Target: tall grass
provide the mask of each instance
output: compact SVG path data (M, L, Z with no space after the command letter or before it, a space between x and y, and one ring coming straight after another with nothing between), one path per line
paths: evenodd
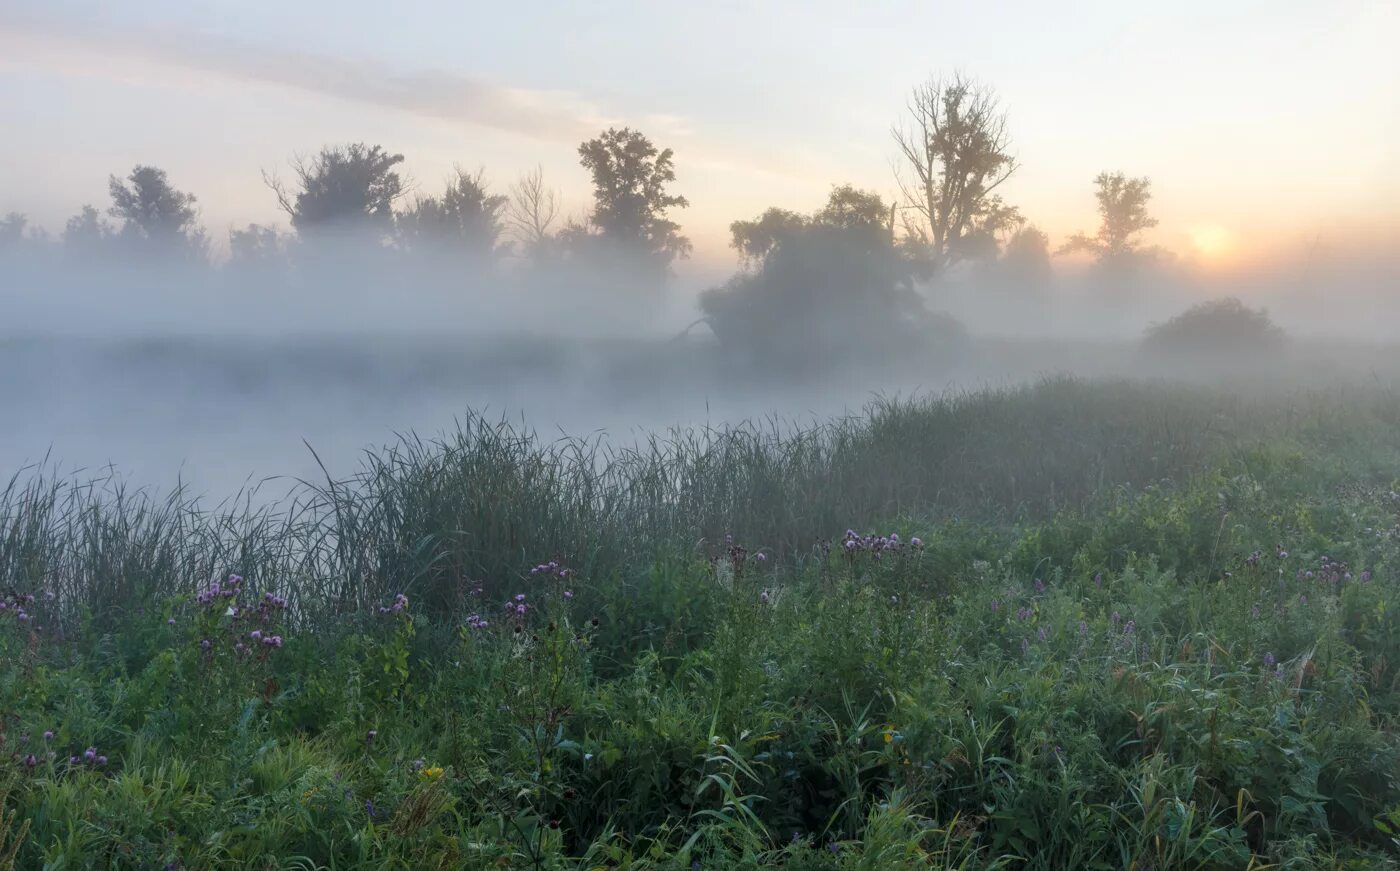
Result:
M20 471L0 492L0 585L53 592L68 619L86 614L99 625L173 595L186 594L231 571L290 596L301 621L325 622L406 589L435 610L455 611L475 586L507 583L532 559L554 554L596 578L664 552L734 535L786 561L801 559L816 541L872 518L925 514L1016 521L1043 517L1163 481L1182 481L1221 464L1247 466L1256 444L1284 445L1328 460L1327 474L1382 475L1394 469L1376 465L1400 423L1400 398L1383 389L1260 395L1245 398L1188 387L1053 379L1030 386L871 402L863 415L796 427L773 421L703 429L677 429L627 445L577 438L545 439L522 427L468 413L453 431L429 440L410 434L383 451L367 454L361 469L349 478L301 482L283 499L270 502L247 492L210 507L178 490L162 495L131 488L110 470L88 479L55 475L48 466Z

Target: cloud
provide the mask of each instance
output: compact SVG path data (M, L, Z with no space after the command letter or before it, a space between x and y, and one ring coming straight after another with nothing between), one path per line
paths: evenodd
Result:
M109 27L0 12L0 54L24 51L28 55L77 54L77 58L65 57L65 69L71 70L74 59L86 65L123 60L196 71L235 80L263 83L448 121L463 123L538 139L574 143L619 120L572 92L521 89L440 70L406 72L372 60L343 58L253 44L204 33ZM668 126L686 127L684 119L670 118ZM110 75L111 69L90 70Z

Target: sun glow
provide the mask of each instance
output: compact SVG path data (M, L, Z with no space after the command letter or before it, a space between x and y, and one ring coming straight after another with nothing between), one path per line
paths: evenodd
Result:
M1218 224L1206 224L1193 227L1189 230L1189 238L1194 251L1203 259L1210 261L1219 261L1227 258L1234 248L1233 235L1228 229Z

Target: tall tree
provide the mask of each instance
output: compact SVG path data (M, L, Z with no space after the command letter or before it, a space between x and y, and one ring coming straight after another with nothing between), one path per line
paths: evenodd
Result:
M393 206L405 193L404 183L394 167L403 162L403 154L389 154L380 145L354 144L324 147L315 157L294 159L291 165L296 178L296 190L290 190L276 177L264 172L264 181L273 191L282 210L287 213L294 228L301 234L320 229L334 228L378 231L387 235L393 224Z
M672 149L658 150L645 135L629 128L611 128L596 138L582 143L578 150L582 164L592 175L594 190L594 207L590 216L591 225L599 237L619 251L652 260L665 268L676 258L688 256L692 245L679 231L679 225L667 217L668 209L688 207L688 201L682 196L667 193L667 186L675 181Z
M919 253L925 272L935 276L959 261L996 250L996 235L1020 222L1016 209L1005 204L995 191L1013 175L1018 166L1011 152L1005 116L993 91L959 74L950 80L934 79L914 90L908 102L906 122L892 131L902 160L896 174L907 209L916 216L905 221L908 246Z
M538 260L547 255L552 248L551 228L558 214L557 192L545 185L542 167L537 167L519 179L510 189L510 199L507 209L507 220L521 247L521 252L527 257Z
M171 185L165 171L152 166L137 165L125 180L112 175L109 179L109 192L113 202L108 214L123 221L118 231L125 240L137 240L152 248L169 252L183 252L203 256L206 236L197 223L196 196L178 190Z
M1132 259L1150 252L1139 244L1138 234L1157 225L1158 221L1148 215L1147 204L1151 198L1150 181L1147 177L1131 178L1120 172L1112 173L1104 172L1095 177L1096 194L1101 222L1100 230L1092 237L1079 233L1072 236L1058 249L1058 253L1086 251L1094 254L1100 263Z
M441 197L421 197L395 217L400 244L410 250L431 250L441 253L456 253L484 263L496 257L503 229L503 213L508 201L506 196L489 194L482 170L473 175L457 168Z

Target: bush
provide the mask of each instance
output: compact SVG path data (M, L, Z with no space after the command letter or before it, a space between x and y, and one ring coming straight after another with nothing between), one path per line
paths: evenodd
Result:
M1278 349L1286 343L1286 334L1271 319L1266 310L1249 308L1236 298L1226 298L1198 304L1164 323L1154 325L1147 330L1143 342L1145 349L1154 352L1172 354L1223 353L1252 353Z

